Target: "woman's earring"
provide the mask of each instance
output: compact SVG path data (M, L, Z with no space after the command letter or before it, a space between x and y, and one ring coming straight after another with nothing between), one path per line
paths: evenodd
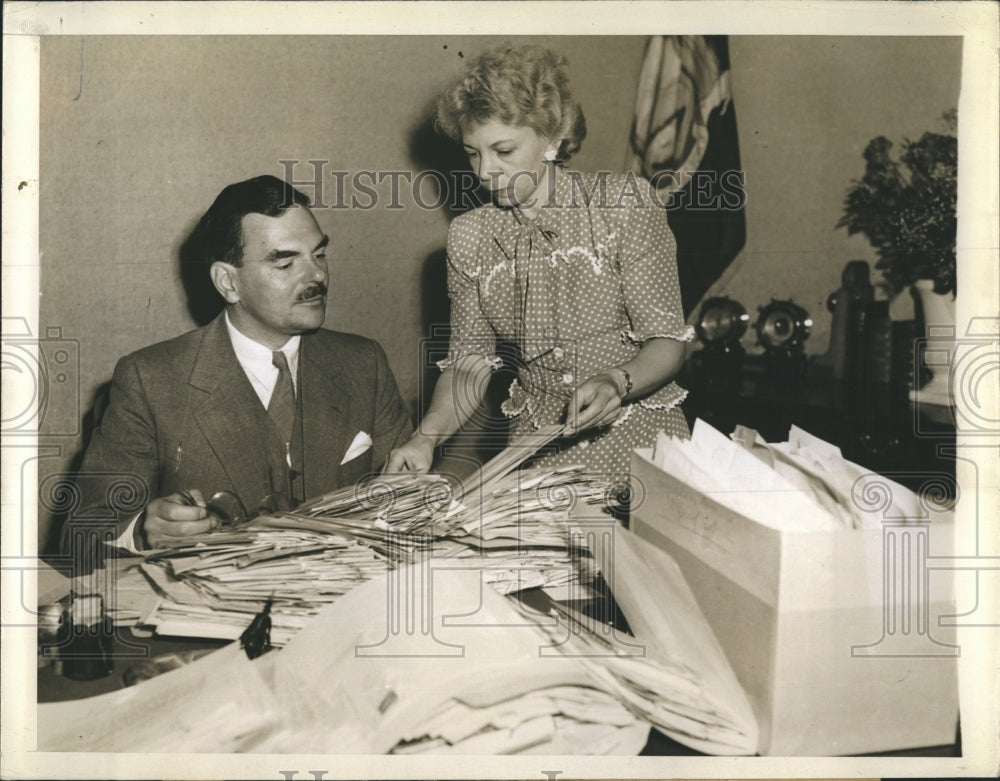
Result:
M548 149L544 154L544 160L548 162L555 162L557 159L557 151L554 149Z

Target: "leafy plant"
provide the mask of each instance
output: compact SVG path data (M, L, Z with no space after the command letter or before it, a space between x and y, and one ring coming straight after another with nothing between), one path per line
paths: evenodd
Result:
M943 134L926 132L916 141L904 140L896 157L892 156L893 142L882 136L872 139L865 149L866 170L861 180L854 180L846 196L843 215L836 227L847 227L849 235L863 234L876 250L879 258L874 266L882 271L891 293L895 295L919 279L932 279L937 293L954 293L956 276L957 124L957 112L953 109L941 116L948 132Z

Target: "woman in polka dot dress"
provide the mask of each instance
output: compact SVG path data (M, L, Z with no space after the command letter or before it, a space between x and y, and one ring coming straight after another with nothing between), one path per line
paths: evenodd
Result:
M561 166L580 146L586 131L582 111L569 94L564 59L543 48L502 46L473 61L466 76L441 97L438 109L438 127L461 144L493 202L453 220L447 242L452 338L429 410L411 441L391 453L386 470L429 470L435 446L448 439L477 409L491 374L501 363L494 350L498 339L519 346L518 375L501 410L511 419L511 436L548 424L565 423L564 436L535 463L546 468L577 463L615 483L627 475L631 450L652 445L659 430L685 437L689 431L679 406L687 393L672 381L683 365L686 342L694 335L683 319L676 265L676 249L665 211L648 182L632 175L581 173Z

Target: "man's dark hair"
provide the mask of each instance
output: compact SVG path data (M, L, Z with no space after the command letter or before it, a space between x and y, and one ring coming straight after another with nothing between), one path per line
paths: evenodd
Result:
M190 259L209 267L213 262L221 261L237 266L241 266L243 254L242 218L248 214L255 213L275 218L294 206L310 206L310 198L279 178L269 175L262 175L248 180L230 185L223 189L201 219L185 243L185 251Z

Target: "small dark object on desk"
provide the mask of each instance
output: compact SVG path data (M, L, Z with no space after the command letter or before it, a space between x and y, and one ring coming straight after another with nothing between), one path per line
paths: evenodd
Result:
M112 653L114 623L104 610L103 596L95 594L80 595L72 593L70 602L61 615L54 645L62 675L73 680L89 681L108 676L114 668Z
M248 658L252 660L271 650L270 632L272 623L269 613L274 599L268 599L263 610L255 616L250 624L240 637L240 643Z

